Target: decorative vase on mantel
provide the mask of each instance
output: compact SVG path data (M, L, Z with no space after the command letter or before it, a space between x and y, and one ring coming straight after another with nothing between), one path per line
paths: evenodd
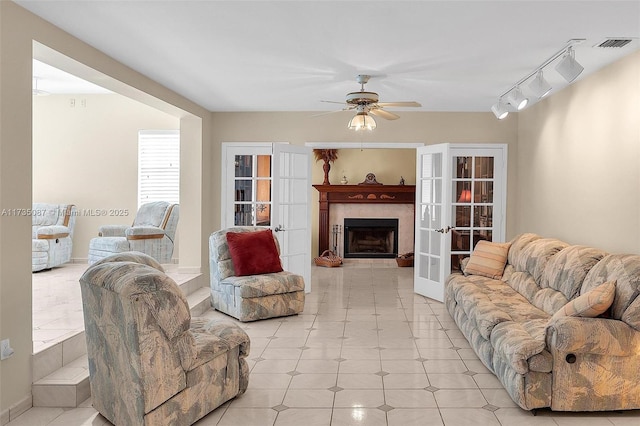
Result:
M329 178L329 172L331 167L329 162L333 162L338 158L337 153L338 149L315 149L313 150L316 162L322 159L324 161L323 168L324 174L324 178L323 185L330 185Z

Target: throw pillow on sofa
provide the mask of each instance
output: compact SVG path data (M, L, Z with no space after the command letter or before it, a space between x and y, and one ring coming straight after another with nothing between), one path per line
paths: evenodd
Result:
M256 275L270 273L274 273L283 271L280 260L279 255L271 229L253 232L228 232L226 236L233 265L236 276Z
M551 317L550 322L562 317L570 316L575 317L589 317L593 318L605 313L612 304L615 296L615 291L616 281L608 281L570 301L561 308Z
M476 245L470 257L468 262L464 268L465 275L478 275L494 279L501 279L507 260L508 251L511 243L498 243L481 240Z

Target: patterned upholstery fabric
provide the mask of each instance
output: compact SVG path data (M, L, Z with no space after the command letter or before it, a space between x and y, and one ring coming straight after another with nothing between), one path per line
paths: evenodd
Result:
M90 244L88 258L90 264L113 254L134 251L145 253L151 256L163 264L170 263L174 247L174 240L179 217L179 205L160 201L143 204L138 211L132 226L118 225L104 225L100 227L99 237L91 239Z
M173 280L164 274L160 265L153 258L141 253L122 253L104 259L88 268L80 280L82 295L93 406L112 423L122 425L192 424L220 405L245 391L248 383L248 367L245 359L249 352L249 339L245 332L231 321L208 321L191 317L186 299Z
M209 239L212 306L216 309L243 321L251 321L282 316L294 315L303 311L305 298L303 277L286 271L275 273L237 277L234 268L226 238L227 232L253 232L265 230L263 228L249 227L235 227L214 232ZM278 242L274 235L274 240L279 251Z
M71 261L73 235L77 214L77 208L70 204L60 204L34 203L32 211L32 272L48 269Z
M512 240L504 273L500 280L480 276L455 273L449 276L445 284L445 306L485 366L496 375L514 401L525 410L551 406L553 410L576 411L596 411L640 408L640 326L640 255L608 255L601 250L582 246L571 246L559 240L544 238L534 234L523 234ZM610 311L610 318L551 317L569 303L607 282L615 283L615 294Z

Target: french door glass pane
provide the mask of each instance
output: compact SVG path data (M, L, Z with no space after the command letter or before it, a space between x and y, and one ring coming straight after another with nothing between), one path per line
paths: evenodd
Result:
M251 177L253 172L253 156L249 155L235 155L235 177Z
M235 189L234 202L234 224L237 226L271 226L271 220L272 183L271 176L271 155L235 155L235 180L234 185Z
M494 157L475 157L475 170L474 177L476 178L489 179L493 179L494 175Z

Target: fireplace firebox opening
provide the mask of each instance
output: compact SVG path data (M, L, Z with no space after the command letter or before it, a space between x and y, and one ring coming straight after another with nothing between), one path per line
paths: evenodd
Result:
M398 254L398 224L399 220L396 218L383 219L373 218L344 218L344 258L395 258Z

